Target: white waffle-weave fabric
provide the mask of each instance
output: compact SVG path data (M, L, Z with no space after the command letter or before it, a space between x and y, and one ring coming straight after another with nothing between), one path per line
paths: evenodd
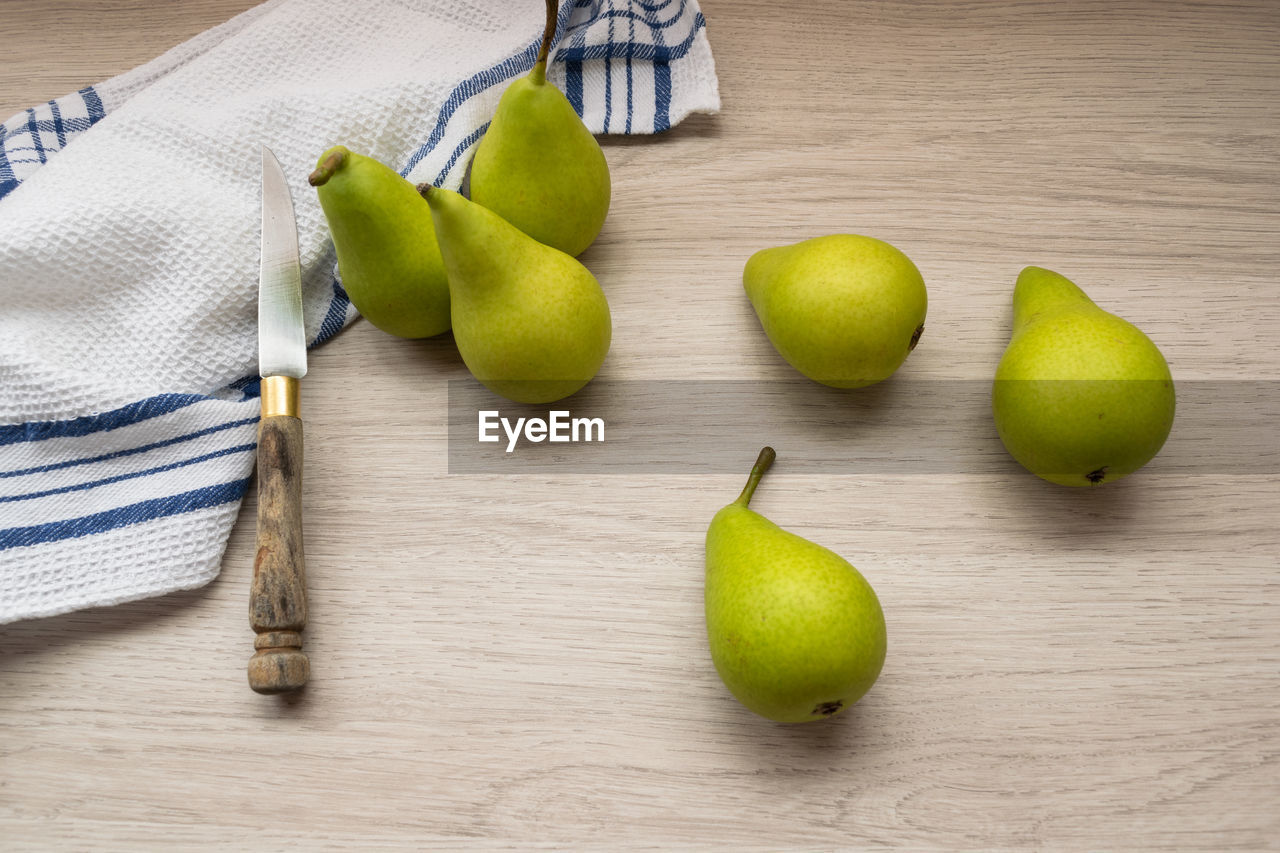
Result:
M310 344L326 341L356 316L334 274L334 259L322 213L306 178L320 152L338 142L395 166L411 179L457 188L504 87L534 64L545 15L539 0L366 0L271 0L128 73L18 114L0 132L0 623L146 597L205 584L215 576L254 463L258 403L256 314L260 213L260 145L268 145L283 164L295 201L303 266L304 310ZM719 110L718 89L704 22L695 0L563 0L549 74L596 133L656 133L693 113Z

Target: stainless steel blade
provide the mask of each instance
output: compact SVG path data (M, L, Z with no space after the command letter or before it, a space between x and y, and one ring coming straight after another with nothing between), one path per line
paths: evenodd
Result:
M307 370L306 344L301 292L301 276L297 232L291 196L283 170L272 152L263 145L262 150L262 216L259 315L259 349L260 375L303 377Z

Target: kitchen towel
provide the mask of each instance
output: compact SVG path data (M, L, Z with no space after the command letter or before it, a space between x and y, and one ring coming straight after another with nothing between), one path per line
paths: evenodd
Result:
M256 324L261 143L274 150L289 178L298 218L308 339L314 347L356 317L337 279L324 218L306 178L320 152L337 142L396 166L412 181L457 187L505 85L533 66L546 16L540 1L528 0L271 0L127 73L16 115L0 131L0 623L202 586L215 576L253 468L258 409ZM691 113L719 110L718 88L704 21L695 0L569 0L562 2L549 73L595 133L661 133Z

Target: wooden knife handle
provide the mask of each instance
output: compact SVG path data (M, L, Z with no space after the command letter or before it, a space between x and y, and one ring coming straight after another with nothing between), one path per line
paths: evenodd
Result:
M268 415L265 408L258 429L258 504L257 545L249 613L252 628L256 633L255 654L248 663L249 684L254 691L268 694L292 691L305 685L310 675L309 661L302 649L302 631L306 625L305 575L301 507L301 486L303 462L303 430L300 418L287 415Z

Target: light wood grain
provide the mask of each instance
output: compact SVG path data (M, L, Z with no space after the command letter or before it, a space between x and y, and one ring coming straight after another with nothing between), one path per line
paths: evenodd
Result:
M252 569L255 505L247 500L217 580L200 591L0 628L0 846L7 848L573 848L1278 849L1280 787L1280 478L1272 465L1252 473L1140 474L1096 492L1044 485L1010 464L985 473L829 475L788 471L784 452L752 506L848 557L878 589L889 624L889 655L879 684L842 718L791 728L754 718L730 698L712 670L702 627L702 535L713 512L737 494L743 475L639 474L447 475L446 380L467 377L450 339L403 343L359 322L313 355L308 384L305 514L312 684L296 698L257 697L244 687L244 604ZM1059 269L1160 343L1179 380L1279 380L1280 288L1280 7L1269 0L1235 3L990 0L781 4L752 0L704 0L725 109L719 117L695 117L661 139L607 140L615 202L601 240L583 256L610 294L616 337L602 377L789 380L740 291L741 266L754 249L841 230L893 241L918 263L930 287L929 330L903 370L908 378L989 378L1006 339L1013 277L1029 262ZM6 2L0 100L5 113L129 67L247 6L233 0L175 3Z

